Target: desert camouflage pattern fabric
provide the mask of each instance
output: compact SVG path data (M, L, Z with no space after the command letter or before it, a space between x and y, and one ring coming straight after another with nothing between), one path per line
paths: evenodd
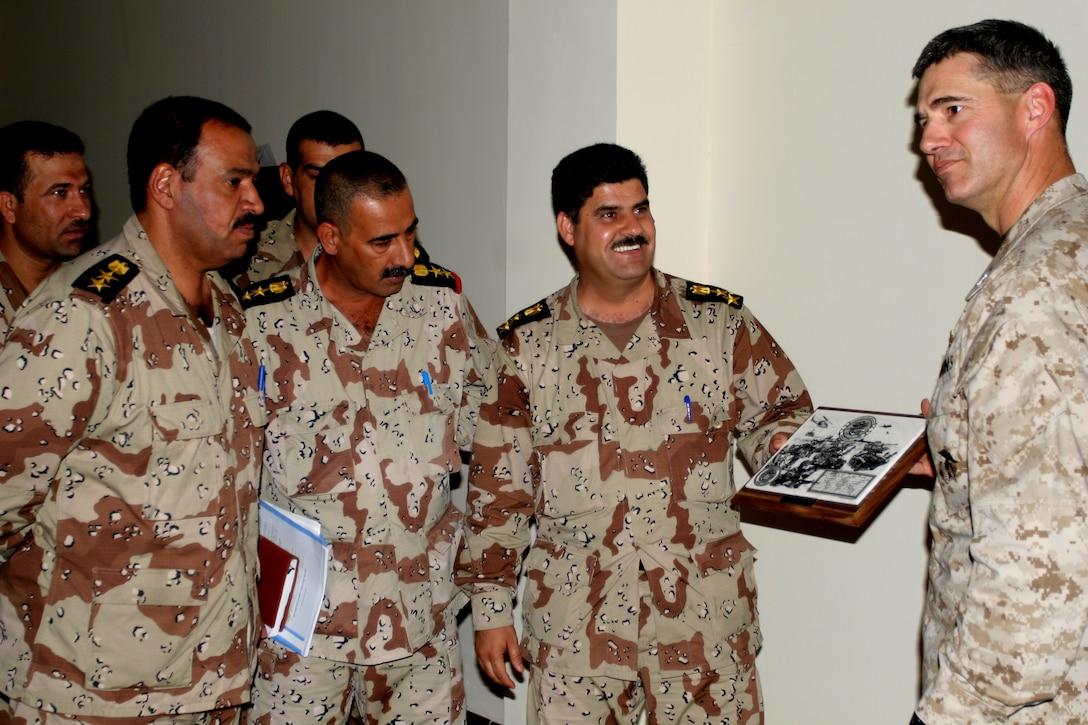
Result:
M311 657L369 665L408 657L441 632L447 617L454 617L465 601L452 581L453 562L460 537L462 513L451 501L451 476L461 470L460 449L470 449L483 389L483 374L493 347L467 299L448 287L425 286L406 281L400 292L387 298L368 346L355 328L320 292L314 270L321 249L304 267L298 293L282 301L248 308L247 315L267 370L267 404L269 413L262 496L272 503L317 520L332 548L324 605L316 630Z
M25 288L18 279L10 265L0 252L0 343L1 345L14 318L16 311L28 295Z
M732 441L736 436L742 456L758 467L769 455L769 440L775 432L792 432L812 412L808 392L790 360L747 309L726 302L686 300L686 282L654 270L658 291L650 310L622 353L577 307L576 280L526 312L503 340L490 372L471 464L466 539L458 560L458 581L471 595L477 630L513 624L512 603L519 570L527 572L522 649L527 661L558 674L637 679L641 567L649 581L657 637L656 670L677 678L694 672L731 671L752 662L761 642L752 569L754 549L739 530L739 514L729 506L733 494ZM523 562L530 539L529 523L535 518L538 533Z
M542 723L581 723L585 725L641 725L644 710L652 715L645 721L657 725L701 725L708 722L717 725L763 725L763 703L758 673L753 665L741 665L727 672L699 670L690 672L681 677L658 668L656 659L659 643L652 595L647 572L639 571L640 624L638 638L639 680L634 680L585 675L565 675L534 667L529 668L527 725Z
M259 675L254 681L254 708L247 714L250 725L278 725L282 723L305 723L309 725L343 725L348 722L372 725L462 725L466 722L465 696L461 650L455 617L447 617L443 632L407 657L375 665L359 666L312 657L304 658L275 642L263 642L259 656ZM353 703L363 716L352 720Z
M36 708L86 716L144 717L227 708L247 702L255 648L257 486L265 418L257 391L258 364L251 344L243 340L244 318L224 279L209 272L216 323L210 330L196 324L162 261L134 216L119 237L67 264L45 281L18 315L0 358L0 690ZM72 286L80 278L90 291Z
M298 244L295 239L293 228L297 210L292 210L281 219L269 221L259 238L253 253L244 260L246 264L242 272L233 277L233 281L238 289L244 289L253 283L271 278L278 275L288 274L297 288L297 282L301 269L305 262ZM230 266L235 269L235 263Z
M1011 229L955 327L932 400L927 436L937 475L930 517L932 537L928 591L923 621L923 694L916 712L926 724L1001 723L1064 725L1088 722L1088 444L1088 181L1076 174L1057 182L1037 198Z

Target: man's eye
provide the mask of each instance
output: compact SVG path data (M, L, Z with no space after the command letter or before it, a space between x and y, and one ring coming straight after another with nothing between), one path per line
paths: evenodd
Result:
M54 189L52 193L54 197L61 198L66 198L67 194L68 193L66 189L60 188L62 189Z
M963 110L963 105L952 105L948 107L948 111L949 115L955 115L959 113L959 112Z

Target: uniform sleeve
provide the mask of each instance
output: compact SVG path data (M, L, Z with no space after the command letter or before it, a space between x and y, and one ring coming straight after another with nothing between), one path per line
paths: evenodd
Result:
M64 458L81 441L92 421L98 419L103 378L111 371L101 362L108 347L113 347L92 329L87 304L68 299L21 310L0 353L0 452L0 562L5 562L30 534L40 506L45 501Z
M992 318L982 327L968 354L964 391L968 404L967 466L970 483L970 514L973 528L969 581L952 634L941 646L937 676L923 695L917 713L929 725L969 722L1001 723L1022 707L1054 698L1081 646L1088 623L1088 381L1085 321L1076 309L1033 298L1017 312Z
M790 360L763 326L744 307L739 317L739 326L734 336L733 363L734 388L733 419L737 421L738 449L745 462L754 470L762 466L770 456L769 441L778 432L793 433L812 413L812 403L803 381Z
M479 413L485 390L485 376L495 349L495 342L488 337L486 330L480 322L470 302L462 295L458 295L461 321L467 337L468 357L466 362L467 368L464 377L465 385L459 409L456 434L458 447L463 451L471 450L478 423Z
M500 345L488 369L486 391L480 410L480 417L470 465L466 529L459 553L456 580L471 598L474 627L478 630L513 625L513 601L522 555L530 543L530 525L539 477L539 467L535 465L532 441L528 391L508 350Z

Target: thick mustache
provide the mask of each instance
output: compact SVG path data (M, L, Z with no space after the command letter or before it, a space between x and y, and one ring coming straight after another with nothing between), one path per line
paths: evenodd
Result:
M62 233L66 233L78 231L85 233L89 230L89 221L84 219L77 219L67 225L62 231Z
M257 215L250 213L245 213L234 222L233 227L236 229L242 226L249 225L254 225L257 223L258 219Z
M395 266L384 269L382 274L382 278L405 277L411 275L411 270L405 267Z

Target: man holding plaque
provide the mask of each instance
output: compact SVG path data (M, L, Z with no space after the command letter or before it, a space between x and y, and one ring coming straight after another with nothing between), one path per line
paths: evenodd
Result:
M512 687L506 660L519 672L530 663L529 722L634 722L647 710L656 722L763 723L762 700L754 660L761 643L752 570L754 550L739 530L739 514L731 507L733 438L747 461L759 467L811 412L808 394L792 363L736 295L720 288L680 280L653 268L656 238L645 168L636 153L613 144L597 144L569 154L552 172L552 197L559 236L575 257L577 275L571 284L514 316L499 329L501 344L489 372L471 466L466 541L458 561L458 580L472 596L477 658L484 672L501 686ZM513 626L512 602L518 571L528 572L521 648ZM523 562L534 518L538 533Z
M1011 21L989 20L943 32L927 44L916 64L921 148L951 202L975 211L1004 238L999 251L968 295L966 306L953 332L929 410L928 443L937 474L929 523L932 537L927 600L923 620L923 692L913 722L929 725L972 723L1082 723L1088 715L1088 422L1088 180L1075 172L1065 141L1073 85L1057 48L1033 28Z

